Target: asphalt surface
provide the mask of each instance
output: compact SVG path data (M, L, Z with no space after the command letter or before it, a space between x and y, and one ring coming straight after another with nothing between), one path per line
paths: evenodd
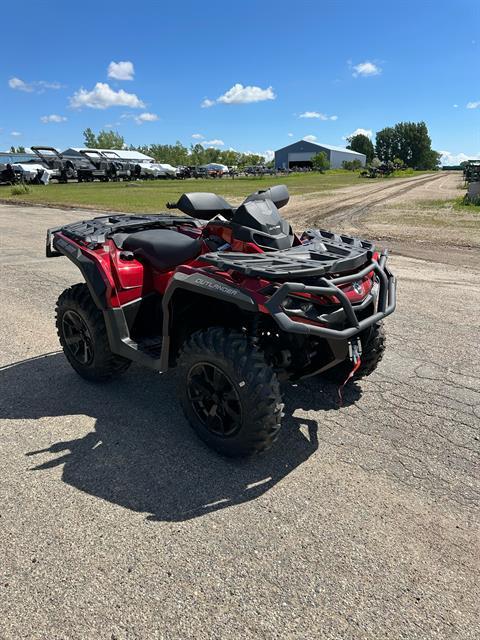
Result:
M0 206L0 419L0 639L50 639L141 640L180 638L477 639L479 635L478 465L480 409L479 309L480 303L480 270L393 255L391 263L399 278L399 310L387 322L389 349L377 373L347 390L344 407L336 409L335 388L310 381L291 388L286 392L286 414L281 438L268 454L242 463L225 460L210 452L191 432L176 402L174 375L160 375L133 367L117 384L95 387L78 378L59 351L54 326L54 301L65 287L81 280L74 267L64 258L44 259L44 229L86 214L30 207Z

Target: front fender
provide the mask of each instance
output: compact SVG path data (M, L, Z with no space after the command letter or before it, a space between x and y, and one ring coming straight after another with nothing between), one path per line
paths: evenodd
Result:
M174 330L173 326L175 294L181 291L187 291L204 296L206 305L213 299L233 305L244 311L254 312L258 311L258 306L248 293L237 287L225 283L209 274L197 272L192 273L176 272L171 279L164 295L162 303L163 313L163 336L161 360L161 370L165 371L169 366L172 334Z

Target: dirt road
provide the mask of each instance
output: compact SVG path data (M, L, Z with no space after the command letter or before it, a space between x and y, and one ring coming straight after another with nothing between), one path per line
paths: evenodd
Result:
M0 640L88 640L221 639L424 640L476 640L478 636L478 554L480 367L478 356L480 271L393 255L392 266L399 278L399 310L387 321L388 351L377 373L348 390L343 408L336 409L336 388L309 381L287 389L285 422L279 443L269 454L243 463L218 458L194 437L177 405L174 376L156 374L134 367L116 384L94 387L76 376L58 350L53 314L56 297L80 277L67 259L44 259L45 228L83 217L84 213L0 206L0 296L2 308L0 331Z
M414 189L424 188L426 184L445 182L445 175L436 173L405 178L392 179L360 180L358 185L336 190L330 194L322 194L321 198L315 194L297 197L294 207L289 210L290 215L294 215L299 226L311 226L317 224L319 220L328 218L329 222L340 222L346 220L350 220L352 216L358 216L368 208L407 193Z
M376 240L400 254L417 258L425 258L463 266L480 265L480 217L476 211L456 211L450 202L462 196L462 177L460 172L431 174L402 179L363 181L357 186L336 190L328 194L316 194L294 197L285 213L296 230L319 226ZM443 251L445 246L449 247L448 252Z

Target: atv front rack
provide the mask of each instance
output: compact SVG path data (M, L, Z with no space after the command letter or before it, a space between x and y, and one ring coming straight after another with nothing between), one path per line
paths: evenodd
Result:
M289 278L304 278L320 276L333 273L349 272L359 268L373 257L373 245L357 241L355 245L349 246L337 236L338 242L315 238L303 243L284 250L261 253L219 252L207 253L198 258L203 261L208 262L223 270L233 270L247 275L276 281Z
M280 327L286 332L312 335L335 340L347 340L373 325L392 313L395 309L396 303L396 280L386 266L387 251L380 256L379 262L373 259L360 270L349 275L336 277L330 279L320 278L320 286L312 286L302 283L287 282L281 285L265 304L266 307ZM341 329L333 328L330 324L328 315L324 315L319 319L320 325L298 321L291 318L285 311L284 304L291 293L306 293L338 299L343 311L345 328ZM357 317L357 313L365 308L364 302L353 306L349 299L339 286L360 280L373 271L377 277L378 289L375 312L362 320ZM335 318L335 325L338 321L338 311L329 315Z

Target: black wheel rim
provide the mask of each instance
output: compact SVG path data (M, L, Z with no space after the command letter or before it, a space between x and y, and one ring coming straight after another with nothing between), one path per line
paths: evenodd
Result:
M232 436L240 430L242 420L240 399L237 389L231 380L222 370L212 363L203 362L195 365L189 371L187 382L188 395L195 413L203 426L211 433L218 437L226 438Z
M83 365L89 365L93 360L94 355L93 348L93 343L90 332L87 325L80 315L74 311L68 310L63 314L62 321L62 329L66 347L73 358Z

